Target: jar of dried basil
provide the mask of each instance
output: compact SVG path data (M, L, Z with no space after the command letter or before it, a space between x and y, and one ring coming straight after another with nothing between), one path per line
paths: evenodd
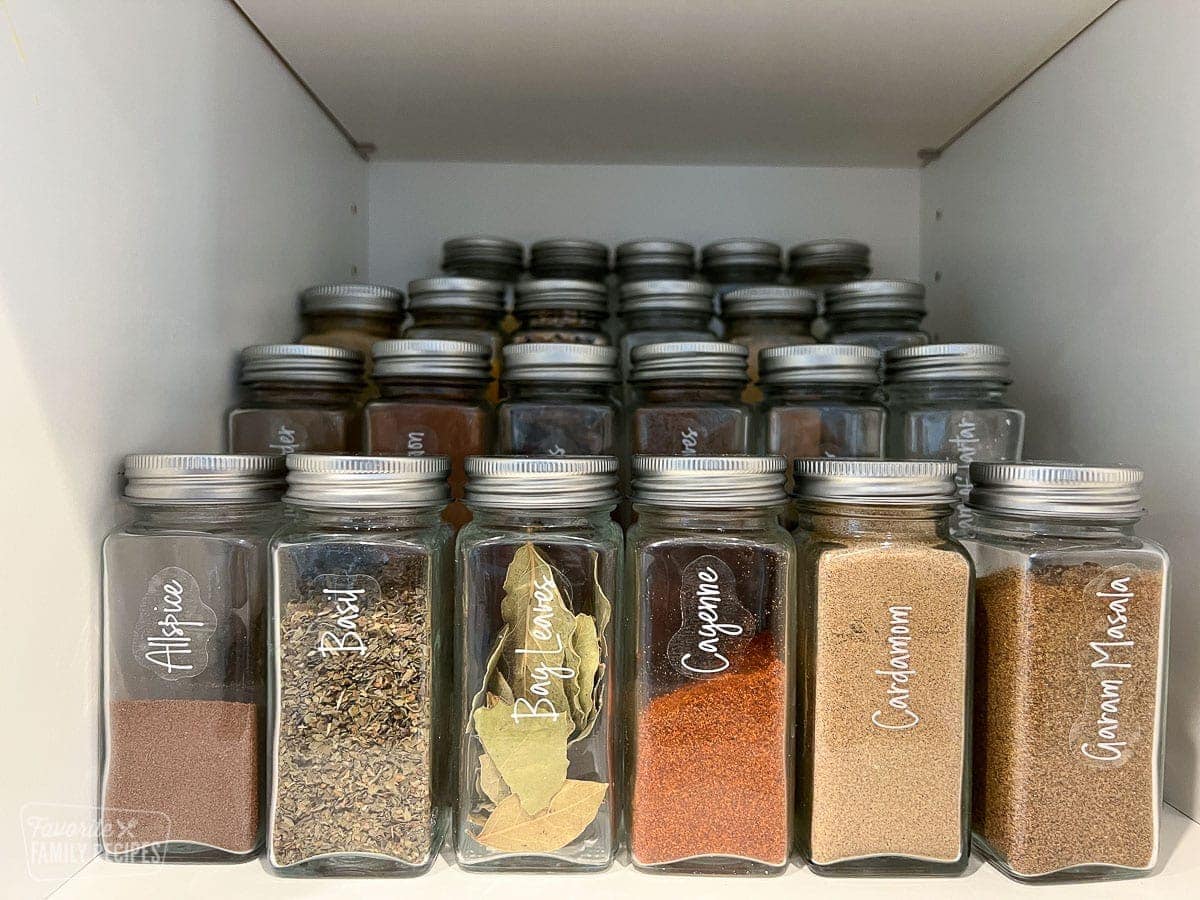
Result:
M601 282L562 279L530 279L516 285L514 312L520 324L510 340L515 343L539 342L605 345L610 343L609 335L604 331L604 323L608 316L608 288Z
M1169 560L1163 548L1133 532L1144 511L1141 506L1142 470L1126 466L1102 467L1052 463L973 463L970 471L973 532L965 542L978 567L975 675L975 776L973 824L977 846L1003 872L1021 881L1076 881L1124 878L1149 874L1160 860L1169 583Z
M871 272L869 246L856 240L834 238L812 240L793 245L788 252L788 275L793 284L821 288L866 278Z
M404 333L404 338L450 340L486 345L490 350L492 366L492 382L488 389L488 400L497 400L501 351L506 338L500 324L505 312L506 285L502 282L463 277L435 277L411 281L408 286L409 292L408 311L412 319Z
M506 238L481 235L469 235L448 239L443 244L442 270L451 275L510 283L515 282L524 268L525 251L521 243Z
M364 357L357 351L303 344L252 345L242 351L240 379L242 394L240 403L228 413L228 445L231 452L290 454L298 451L321 452L343 452L357 450L359 443L359 397L364 389Z
M534 343L505 346L503 382L508 393L497 409L497 452L502 454L562 456L567 455L617 455L621 446L621 418L613 390L619 381L616 348L574 344Z
M930 336L919 328L926 313L924 302L925 288L919 282L896 280L860 280L827 287L824 292L824 314L829 330L828 340L832 343L873 346L883 352L899 347L919 346L930 343Z
M621 283L660 279L690 279L695 273L695 249L692 244L681 241L666 239L635 239L618 244L614 253L614 270Z
M571 238L552 238L537 241L530 246L529 270L533 279L569 279L596 282L602 282L607 278L609 270L609 250L606 244L591 240Z
M696 874L775 874L786 869L791 847L793 760L795 549L792 537L777 521L784 504L784 461L778 457L638 457L633 462L633 502L639 518L628 534L627 608L623 617L622 702L626 727L626 821L633 865L641 869Z
M964 549L950 537L948 519L957 499L954 464L948 462L812 459L795 461L794 480L800 524L795 533L799 558L801 661L798 847L819 874L921 875L961 873L969 858L969 666L972 626L972 565Z
M288 521L271 542L271 777L268 818L267 863L278 875L388 876L421 874L431 866L448 828L453 668L452 613L450 586L452 529L439 518L448 498L446 457L365 457L295 454L288 457Z
M138 454L124 460L125 497L136 512L134 520L108 534L103 547L103 751L101 785L102 849L107 858L123 861L221 861L251 858L261 846L266 664L267 543L278 522L278 501L283 485L283 456L254 454Z
M619 342L622 378L628 378L631 367L631 353L634 348L643 344L668 341L707 341L716 340L711 325L713 313L712 286L701 280L648 280L624 283L619 288L621 321L623 332Z
M630 416L630 445L632 454L669 455L698 455L741 454L750 452L755 437L752 407L741 398L747 382L747 349L740 344L704 341L645 344L633 350L633 369L630 378L634 405Z
M378 341L398 337L402 321L404 294L398 289L383 285L347 283L318 285L305 289L300 295L300 310L304 329L298 343L335 347L360 352L366 364L369 378L371 346Z
M471 870L599 870L611 865L616 844L614 737L610 723L613 700L613 617L622 571L622 533L610 516L617 502L617 463L613 457L481 457L468 460L468 501L474 520L459 533L457 552L459 614L461 755L458 777L457 858L460 865Z
M759 385L759 353L766 348L816 343L809 330L817 311L818 293L807 289L778 285L763 285L738 288L725 293L722 298L722 316L726 326L725 338L747 348L750 380L742 395L747 403L756 403L763 398Z

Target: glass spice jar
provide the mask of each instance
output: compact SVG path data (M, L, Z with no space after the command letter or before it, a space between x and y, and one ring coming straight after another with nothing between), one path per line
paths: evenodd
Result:
M451 460L450 483L452 501L445 508L443 518L457 528L469 521L471 515L462 502L465 492L465 461L468 456L491 452L493 413L484 396L491 379L491 352L484 344L459 341L405 339L378 343L374 349L376 373L381 397L368 403L363 411L365 453L388 456L445 456Z
M839 238L806 241L792 246L788 252L788 276L794 285L822 288L867 278L871 271L869 246L858 241Z
M461 749L458 775L457 860L467 870L594 871L610 866L616 846L615 746L611 720L614 698L613 617L622 571L622 534L610 516L619 498L614 457L481 457L468 460L468 501L474 520L459 533L457 548Z
M1160 851L1170 563L1163 548L1133 533L1141 508L1142 470L1126 466L1100 467L1052 463L973 463L970 470L973 532L965 542L978 570L975 675L975 768L973 825L977 847L1004 873L1022 882L1085 881L1143 876L1155 869Z
M1001 461L1020 460L1023 448L1025 414L1007 403L1006 392L1010 382L1008 353L999 346L983 344L943 344L893 350L885 356L884 377L889 412L886 443L888 457L897 458L950 460L959 464L958 482L964 500L970 487L968 468L974 460ZM951 520L952 532L958 536L969 531L972 509L961 506Z
M529 270L533 279L568 279L602 283L607 278L609 270L609 250L606 244L590 240L567 238L552 238L538 241L530 246Z
M348 283L319 285L306 288L300 296L301 315L303 331L298 343L335 347L360 352L367 366L366 377L370 378L370 362L371 348L376 341L398 337L403 316L402 309L405 294L398 289L382 285Z
M603 326L608 316L608 290L604 283L563 279L530 279L516 285L514 312L520 324L511 339L513 343L539 342L608 345L611 341Z
M947 462L815 459L795 461L794 476L800 524L795 533L799 558L801 746L797 797L800 851L818 874L892 875L957 874L964 870L969 856L970 764L970 663L972 624L972 565L964 549L949 536L948 516L957 500L954 465Z
M446 457L365 457L295 454L288 457L288 520L271 542L272 579L270 696L272 745L266 862L275 873L290 876L397 876L422 874L432 865L448 828L452 738L453 614L450 597L452 529L439 518L448 497Z
M747 351L743 345L711 341L642 344L633 351L633 370L630 376L633 398L629 438L631 454L670 455L698 455L741 454L750 452L756 435L752 408L741 399L747 380Z
M757 403L763 398L759 385L759 353L766 348L816 343L809 330L816 313L819 296L816 292L801 288L777 285L764 285L733 289L722 296L722 315L726 325L725 339L747 347L750 381L741 396L748 403Z
M893 280L861 280L827 287L824 292L824 314L829 330L829 343L872 346L884 353L895 348L930 344L930 335L920 330L920 324L926 313L924 303L925 287L917 282Z
M703 247L701 253L701 270L705 278L719 290L736 286L777 284L782 273L781 248L777 243L755 238L736 238L712 242Z
M792 537L777 521L785 502L781 457L638 457L634 459L633 502L638 518L628 534L627 598L621 667L622 701L626 726L626 824L632 861L640 869L681 873L735 875L780 873L787 867L791 846L793 761L795 549Z
M228 447L231 452L244 452L288 454L299 451L322 452L343 452L357 450L359 443L359 413L358 400L364 389L364 357L357 351L303 344L275 344L246 347L241 354L242 399L228 414Z
M562 456L567 455L616 455L621 448L619 407L612 393L619 380L616 348L570 344L538 343L534 344L512 344L504 348L504 383L508 394L497 408L497 452L502 454Z
M497 398L501 351L506 338L500 324L505 312L505 297L506 285L502 282L460 277L439 277L414 280L408 284L409 293L408 310L412 318L404 334L404 338L451 340L482 344L490 348L492 364L492 381L486 395L493 403Z
M480 235L471 235L448 239L443 244L442 269L450 275L509 283L515 282L525 268L525 252L522 244L506 238Z
M264 757L267 567L267 542L278 521L278 501L283 485L283 456L258 454L202 455L139 454L124 459L125 497L137 516L105 537L103 549L103 628L101 809L102 849L108 859L134 862L243 860L256 854L262 842L262 773Z
M643 344L667 341L710 341L716 339L711 327L713 311L711 286L701 280L652 280L624 283L619 287L622 334L620 341L621 374L626 380L630 375L632 349Z
M687 280L692 278L696 271L694 246L687 242L665 239L635 239L618 244L614 253L614 270L621 283L650 280Z

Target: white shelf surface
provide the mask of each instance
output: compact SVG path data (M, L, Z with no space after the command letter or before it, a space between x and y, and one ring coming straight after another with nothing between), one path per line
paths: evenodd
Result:
M1163 809L1163 863L1153 876L1131 881L1032 887L1018 885L975 857L966 875L958 878L823 878L797 866L779 878L737 879L647 875L619 865L600 875L477 874L464 872L440 860L429 874L415 879L301 879L273 877L258 861L234 866L133 866L95 860L54 894L54 898L119 898L207 897L397 897L446 900L469 895L494 900L522 900L552 891L568 891L574 900L609 900L620 897L685 896L690 900L728 900L732 891L751 890L758 900L791 898L819 892L823 898L920 898L926 900L1004 897L1019 893L1052 893L1057 897L1086 897L1090 900L1193 897L1200 882L1200 826L1168 806Z

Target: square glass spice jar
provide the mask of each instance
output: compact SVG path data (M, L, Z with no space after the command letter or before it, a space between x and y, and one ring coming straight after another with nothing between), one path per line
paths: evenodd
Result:
M123 861L234 861L253 857L261 846L264 749L267 573L267 543L278 522L284 458L273 454L138 454L125 458L126 497L137 517L108 535L103 546L103 671L101 795L102 850L107 858Z
M975 770L973 828L977 848L1005 874L1022 881L1085 881L1149 875L1159 861L1163 767L1170 562L1164 549L1133 532L1144 511L1141 505L1142 471L1136 467L1038 463L973 463L971 469L972 532L964 541L977 566L977 632L975 666Z
M398 288L382 285L351 283L312 285L300 294L300 314L304 331L297 343L340 348L359 352L368 366L368 379L371 348L374 343L398 336L403 316L404 294Z
M970 678L973 574L967 552L949 536L948 518L957 500L952 462L811 459L795 461L794 478L800 524L795 532L799 559L800 647L800 759L797 797L799 850L817 873L832 875L917 875L962 873L969 857L970 761Z
M505 314L507 286L504 282L464 277L433 277L410 281L408 287L409 295L407 309L411 319L404 331L404 338L450 340L486 345L490 352L492 378L487 391L488 400L497 400L501 350L507 337L500 324Z
M564 279L531 279L520 282L515 289L514 314L520 323L511 339L513 343L539 342L607 345L612 341L603 327L609 314L608 289L602 282Z
M756 403L763 398L759 385L759 357L762 350L775 347L816 343L810 332L810 325L817 312L818 293L802 288L776 285L737 288L724 294L721 301L722 315L726 325L726 339L747 347L749 383L741 396L749 403Z
M631 371L633 350L644 344L672 341L713 341L717 337L712 329L713 311L712 286L700 279L682 280L648 280L623 282L619 289L619 313L622 329L619 345L622 377L628 379Z
M270 690L270 778L266 862L274 873L287 876L417 876L431 867L448 829L452 755L453 611L450 600L452 530L439 516L448 499L446 457L360 457L295 453L288 458L288 519L271 541Z
M824 290L824 315L830 343L872 346L884 353L895 348L930 344L930 336L919 328L925 313L925 286L917 282L900 280L866 279L829 286Z
M525 248L521 243L507 238L483 235L467 235L449 239L443 242L442 270L451 275L510 283L515 282L525 267Z

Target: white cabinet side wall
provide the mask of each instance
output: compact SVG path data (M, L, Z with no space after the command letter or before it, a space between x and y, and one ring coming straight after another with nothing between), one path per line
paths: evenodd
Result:
M0 210L6 232L0 247L0 362L7 427L0 446L3 522L0 526L12 626L4 655L8 734L0 752L0 880L17 894L44 894L87 859L60 833L32 845L31 816L45 816L47 827L89 821L70 807L96 803L100 539L117 518L118 463L127 450L219 450L224 412L232 397L234 352L243 344L296 337L296 290L313 281L348 278L354 265L366 271L366 167L231 6L223 2L78 2L74 0L7 0L0 7Z
M592 238L612 244L639 237L677 237L699 245L724 237L754 236L775 240L785 246L810 238L852 235L871 244L876 272L897 277L915 277L918 264L919 171L914 169L556 165L379 161L370 164L370 279L402 286L410 279L439 273L441 240L460 234L491 233L526 242L556 236Z
M944 337L1002 343L1013 352L1014 399L1027 410L1029 457L1138 462L1147 468L1145 536L1158 540L1174 555L1174 584L1166 790L1168 800L1194 818L1200 816L1200 556L1200 477L1196 474L1200 317L1195 285L1200 283L1200 106L1192 89L1200 80L1196 39L1200 23L1194 0L1123 0L923 172L921 249L923 277L930 285L935 324Z

